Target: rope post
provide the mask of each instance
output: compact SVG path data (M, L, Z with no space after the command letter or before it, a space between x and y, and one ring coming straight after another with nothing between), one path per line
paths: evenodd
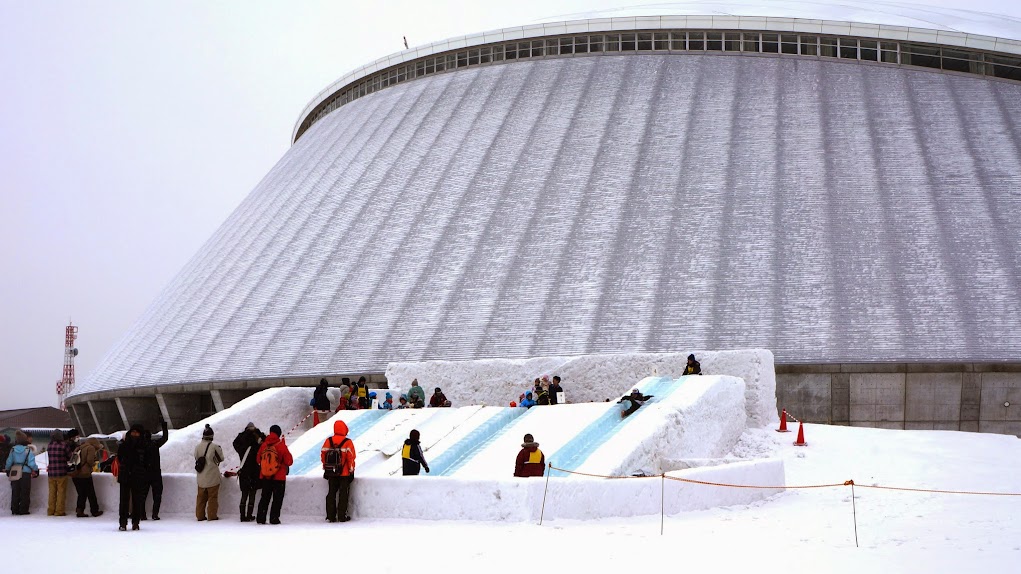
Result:
M548 491L549 478L550 474L550 470L552 467L552 463L548 461L546 471L546 478L541 508L539 525L541 526L543 521L545 503Z
M848 480L845 484L851 485L852 503L852 507L854 528L854 532L856 547L857 548L859 547L857 531L856 512L856 507L854 489L854 484L853 480Z
M665 513L665 473L661 473L661 537L664 533Z

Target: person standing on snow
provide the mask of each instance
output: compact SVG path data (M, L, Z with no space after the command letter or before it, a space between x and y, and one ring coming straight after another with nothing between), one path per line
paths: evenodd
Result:
M202 434L202 438L194 450L197 476L196 517L197 521L218 520L218 497L221 480L219 465L224 461L224 455L220 446L213 442L214 432L210 425L206 424Z
M66 516L66 497L68 481L68 460L70 456L70 450L62 431L55 428L51 433L51 439L47 446L47 477L48 489L47 516Z
M20 430L15 433L15 446L9 451L4 464L4 470L6 474L15 467L21 468L21 476L16 480L11 480L11 509L12 515L28 515L30 512L31 480L39 475L39 468L35 459L35 453L30 447L28 435Z
M425 458L420 443L420 434L418 430L412 430L409 434L409 438L404 441L404 445L402 449L403 476L415 475L419 475L421 467L425 469L426 473L431 472Z
M695 360L695 355L690 353L687 358L687 362L686 366L682 375L702 375L700 364L699 362Z
M367 383L366 378L363 376L359 378L354 394L357 394L358 402L358 409L371 409L371 400L369 397L369 391L366 385Z
M153 450L151 444L150 435L140 423L132 425L118 446L116 458L119 468L117 479L120 487L119 508L119 531L125 531L130 513L132 530L140 530L139 523L143 511L150 473L149 468Z
M76 517L88 517L85 513L86 503L88 503L91 515L96 518L104 513L100 510L92 475L95 463L99 460L100 454L104 449L99 440L93 437L89 437L79 446L79 451L81 464L78 469L72 472L71 477L77 493Z
M256 493L259 487L259 472L258 453L260 444L267 437L250 421L243 431L239 433L233 442L233 447L238 454L240 462L238 473L238 478L241 495L239 506L240 522L248 522L255 520L254 510L256 501Z
M152 519L158 521L163 491L163 480L161 470L160 448L167 443L169 438L168 423L162 418L159 422L162 434L160 439L152 442L151 433L146 433L146 440L149 446L148 460L149 468L143 496L143 504L141 510L141 520L147 520L144 504L151 488L152 494Z
M536 442L531 434L525 434L521 449L516 457L514 473L514 477L540 477L544 475L545 467L545 461L544 454L538 448L539 444Z
M349 377L343 377L340 389L340 398L338 402L338 406L335 412L339 412L341 410L348 410L352 392L352 390Z
M258 454L258 460L260 467L260 477L263 492L258 503L257 524L266 524L267 510L269 513L270 524L280 524L280 514L285 493L286 476L288 469L293 463L293 459L282 437L282 429L277 425L272 425L270 429L270 433L260 446Z
M330 411L331 407L328 395L328 381L323 377L314 391L313 396L310 402L310 406L316 411L314 417L313 424L316 425L328 419L330 415Z
M347 514L351 484L354 478L356 452L354 444L347 436L349 429L344 421L339 420L334 422L334 435L324 442L321 451L321 460L324 470L324 477L328 482L328 492L326 500L326 508L327 520L332 523L349 521L351 517Z

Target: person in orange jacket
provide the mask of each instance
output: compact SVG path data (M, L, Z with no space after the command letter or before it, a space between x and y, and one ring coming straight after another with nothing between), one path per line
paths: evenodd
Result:
M260 469L260 478L262 485L262 494L259 501L256 522L265 525L268 511L271 524L280 524L280 515L285 489L286 476L289 468L293 463L293 459L282 437L282 429L277 425L272 425L269 434L259 447L258 458Z
M516 458L514 474L515 477L540 477L544 475L545 467L545 463L544 454L538 448L539 444L536 442L531 434L525 434L521 449Z
M326 508L327 520L332 523L337 522L346 522L351 519L347 514L350 490L354 477L356 453L354 444L347 436L349 430L345 422L337 419L334 424L334 435L324 442L321 451L321 459L324 470L324 478L328 480L329 488L326 500Z

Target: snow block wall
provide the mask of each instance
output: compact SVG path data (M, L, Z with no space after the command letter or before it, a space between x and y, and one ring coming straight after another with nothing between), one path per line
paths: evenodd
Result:
M352 489L350 512L352 518L502 521L538 521L542 506L545 479L466 480L418 476L408 477L355 478ZM784 489L750 489L713 487L649 477L617 480L550 478L543 519L589 519L620 516L658 515L662 504L669 515L714 507L751 503L777 494ZM718 466L673 472L668 475L705 481L743 484L782 485L784 481L783 463L778 459L762 459ZM291 517L324 517L327 482L318 476L288 476L282 512L284 523ZM179 515L193 519L197 489L195 474L165 474L161 515ZM107 513L100 519L116 525L119 487L113 475L96 473L94 480L101 509ZM219 493L220 519L237 519L240 498L237 478L223 479ZM45 512L47 500L46 477L33 480L30 510L33 514ZM2 488L0 492L0 508L10 508L10 488ZM67 509L75 508L76 496L73 488L68 490ZM143 528L159 531L158 522Z
M526 359L492 359L468 361L437 361L390 363L385 371L390 388L408 389L413 379L417 379L429 396L439 386L455 406L472 405L506 405L531 387L535 377L560 375L568 403L601 402L606 399L617 400L623 390L650 376L665 376L676 378L681 376L689 353L694 353L705 375L727 375L743 379L745 383L747 426L752 427L766 426L776 419L776 386L773 353L763 349L717 351L687 351L676 353L642 353L539 357Z

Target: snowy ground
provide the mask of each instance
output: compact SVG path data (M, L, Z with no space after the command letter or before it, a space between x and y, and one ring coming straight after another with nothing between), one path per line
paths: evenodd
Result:
M114 500L101 501L108 513L100 519L48 518L37 513L23 518L0 514L0 537L30 557L48 556L54 540L71 549L86 549L92 558L108 557L114 564L151 572L212 571L224 569L253 571L293 570L336 556L346 568L390 572L463 572L481 567L497 572L568 569L597 572L665 569L764 572L1016 572L1021 553L1021 496L977 496L856 489L857 527L860 548L856 548L850 488L840 487L789 491L754 505L685 513L666 517L662 537L659 517L583 521L553 520L543 524L372 520L330 525L315 519L287 518L280 527L236 523L236 516L213 523L197 523L187 514L168 515L159 523L145 522L141 532L117 533ZM806 425L807 448L791 447L792 434L780 435L788 485L854 482L904 487L1021 492L1021 441L1009 436L938 431L899 431ZM350 552L336 546L340 532L354 535Z

